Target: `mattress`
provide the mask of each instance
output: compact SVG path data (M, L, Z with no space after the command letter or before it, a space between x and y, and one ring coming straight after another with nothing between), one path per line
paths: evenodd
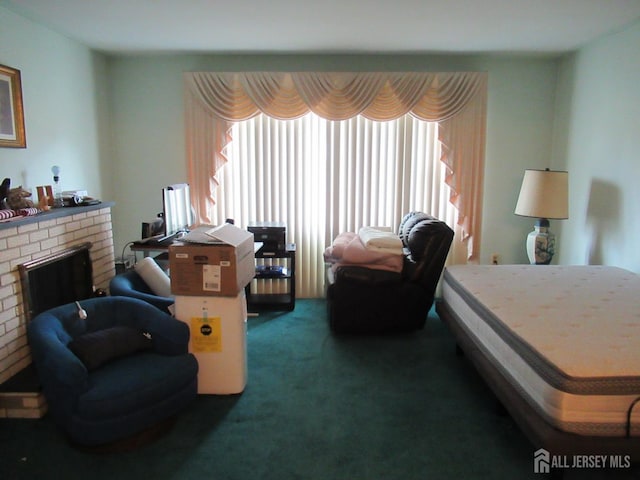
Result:
M630 435L640 435L640 405L633 409L640 395L640 276L620 268L601 266L540 266L530 265L474 266L450 266L445 270L442 293L443 300L463 329L531 406L549 423L560 430L581 435L598 436L626 436L628 423Z

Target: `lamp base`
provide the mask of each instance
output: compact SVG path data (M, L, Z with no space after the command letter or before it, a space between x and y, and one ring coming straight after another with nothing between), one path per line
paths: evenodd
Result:
M539 219L535 226L533 231L528 234L526 244L528 257L531 264L542 265L549 265L555 252L555 235L549 231L549 221L546 219Z

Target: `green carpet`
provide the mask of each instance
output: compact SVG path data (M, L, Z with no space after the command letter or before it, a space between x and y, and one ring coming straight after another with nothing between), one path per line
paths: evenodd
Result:
M331 334L327 325L324 300L299 300L293 313L268 313L249 319L248 348L249 382L243 394L231 396L199 396L190 409L179 416L173 430L155 442L132 452L106 454L84 453L70 446L48 417L40 420L0 420L0 479L219 479L232 480L269 479L331 479L412 480L465 478L511 479L545 478L533 473L533 448L508 416L499 416L491 393L465 359L456 356L452 335L432 312L424 330L406 335L379 337L337 337ZM601 478L582 474L565 478Z

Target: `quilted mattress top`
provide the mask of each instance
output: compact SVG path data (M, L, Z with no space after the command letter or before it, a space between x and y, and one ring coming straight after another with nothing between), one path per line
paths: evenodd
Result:
M640 375L640 276L621 268L605 266L537 266L533 265L475 266L449 266L445 273L445 281L463 296L467 297L474 309L481 310L482 317L493 323L493 328L518 349L526 351L539 362L545 362L566 377L588 379L619 377L622 383Z

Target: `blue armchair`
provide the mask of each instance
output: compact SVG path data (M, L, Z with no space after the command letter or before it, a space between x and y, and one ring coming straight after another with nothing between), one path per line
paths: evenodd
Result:
M123 273L116 275L111 279L109 289L111 295L116 296L124 296L136 298L143 300L155 306L159 309L165 312L169 312L168 308L174 304L174 299L170 297L165 297L154 294L150 287L138 273L134 270L130 270Z
M196 397L198 364L194 356L188 352L189 326L141 300L124 297L102 297L80 301L81 309L73 303L51 309L36 316L27 326L28 339L34 362L52 418L68 435L72 442L85 446L100 446L130 437L173 417L182 410Z

